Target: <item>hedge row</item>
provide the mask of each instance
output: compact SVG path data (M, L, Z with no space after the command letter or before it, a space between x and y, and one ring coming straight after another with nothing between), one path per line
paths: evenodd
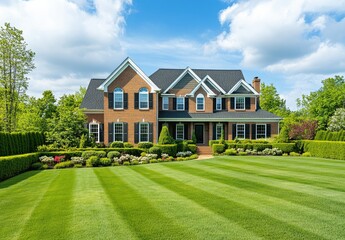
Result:
M4 180L19 174L20 173L26 171L30 168L32 164L38 161L39 154L37 153L32 153L28 154L25 154L13 156L0 157L0 181Z
M240 148L244 150L253 150L262 151L267 148L269 149L276 148L277 148L283 151L283 153L288 153L298 151L298 150L295 143L274 143L270 144L258 143L240 144L236 143L231 143L225 144L227 145L214 143L212 145L212 149L213 153L221 153L225 151L227 149L238 149Z
M338 132L334 132L321 130L317 132L315 138L314 138L315 140L332 141L345 141L345 131L343 130L342 130Z
M44 135L41 133L37 132L15 133L6 133L0 132L0 156L5 156L21 154L28 153L36 152L37 151L37 147L44 144Z
M336 159L345 160L345 142L324 141L310 140L305 140L304 143L304 151L306 152L310 152L311 156L325 158L329 158Z

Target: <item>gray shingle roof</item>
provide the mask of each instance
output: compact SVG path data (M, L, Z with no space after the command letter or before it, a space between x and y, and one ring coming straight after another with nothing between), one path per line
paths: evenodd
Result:
M89 84L84 98L81 104L80 108L93 109L98 109L103 110L104 106L103 97L103 91L97 90L98 87L103 83L105 79L91 79Z
M199 119L203 119L207 120L212 119L243 119L241 120L249 119L247 120L254 119L263 119L280 120L281 118L271 113L261 109L258 110L254 112L232 112L222 111L211 113L189 113L186 111L160 111L159 114L159 119L177 119L175 120L182 119L189 119L194 120Z
M207 74L221 87L227 92L241 79L245 80L243 74L241 70L227 70L205 69L192 69L202 80ZM149 77L159 88L161 88L162 92L169 87L172 83L185 69L159 69Z

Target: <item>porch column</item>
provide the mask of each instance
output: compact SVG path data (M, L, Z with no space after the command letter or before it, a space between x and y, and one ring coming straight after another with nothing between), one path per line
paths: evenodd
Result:
M190 139L192 139L193 135L194 128L194 124L192 121L190 124Z
M213 138L213 131L212 122L209 122L209 140L212 140Z
M230 122L228 122L228 140L232 140L232 126Z

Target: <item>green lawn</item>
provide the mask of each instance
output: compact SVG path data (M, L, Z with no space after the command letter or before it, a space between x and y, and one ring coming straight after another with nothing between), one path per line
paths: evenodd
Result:
M237 157L218 157L213 159L122 167L95 168L31 171L0 183L0 239L226 239L345 239L345 161L315 158L289 157Z

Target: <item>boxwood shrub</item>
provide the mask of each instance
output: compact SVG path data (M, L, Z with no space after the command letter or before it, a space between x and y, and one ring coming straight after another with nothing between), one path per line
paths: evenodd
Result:
M345 142L325 141L309 140L305 140L304 143L304 151L306 152L310 152L311 156L317 157L328 158L336 159L345 160Z
M124 143L121 141L115 141L111 143L110 146L112 148L124 148Z
M213 144L219 144L220 141L218 140L209 140L209 146L211 146L212 148Z
M153 143L151 142L139 142L138 144L138 148L148 149L152 147L153 145Z
M212 146L212 150L213 154L218 154L223 153L225 149L225 145L223 144L213 144Z
M161 148L159 149L161 149L161 153L165 153L169 155L170 156L171 156L175 157L177 152L177 145L175 144L168 144L160 145L162 144L158 144L154 146Z
M16 155L12 156L0 157L0 181L1 181L14 176L18 174L28 170L32 165L33 163L38 162L39 153L31 153L29 154Z
M97 156L99 158L107 157L105 156L107 155L105 151L85 151L82 153L82 157L86 160L87 160L91 157L93 156Z
M259 143L253 143L253 149L258 151L262 151L267 148L272 148L272 144L267 144L261 143L263 144Z
M187 150L191 151L194 155L197 151L197 147L196 144L188 144L188 148L187 146L188 149Z
M272 146L273 148L277 148L283 151L283 153L297 152L298 150L295 143L273 143Z

